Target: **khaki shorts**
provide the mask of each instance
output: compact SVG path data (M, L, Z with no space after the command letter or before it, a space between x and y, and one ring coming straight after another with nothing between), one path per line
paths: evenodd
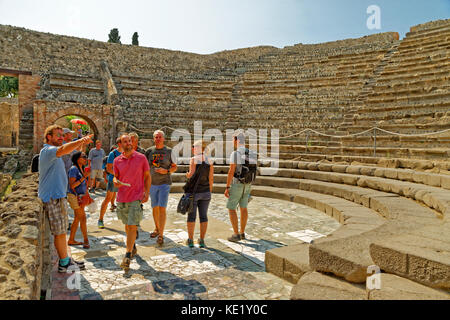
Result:
M68 227L67 202L66 198L62 198L54 200L53 199L48 202L43 204L44 213L48 218L51 232L53 236L59 235L66 234Z
M117 210L116 208L118 218L126 225L139 225L139 224L143 218L143 210L141 206L141 201L137 200L132 202L124 203L118 202L117 205Z
M74 194L70 193L67 194L67 199L70 206L73 210L76 210L80 208L78 201L78 199Z
M91 170L91 174L90 175L91 179L98 179L103 180L103 170Z
M244 184L239 183L235 184L231 184L229 191L229 197L227 201L227 208L231 210L236 210L238 205L239 205L240 208L247 208L248 204L248 200L250 195L251 188L251 184Z

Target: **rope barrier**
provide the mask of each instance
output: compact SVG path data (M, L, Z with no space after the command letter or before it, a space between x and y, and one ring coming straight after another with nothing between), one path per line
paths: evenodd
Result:
M300 135L308 132L308 138L310 133L314 133L320 136L334 138L339 138L352 137L362 135L372 131L374 132L374 135L376 135L376 130L389 134L406 137L417 137L435 135L444 133L450 131L450 128L443 130L435 132L426 133L418 134L404 134L390 131L386 130L376 127L371 128L357 133L338 136L339 135L331 135L319 132L313 129L305 129L297 133L293 134L287 136L279 137L279 139L285 139ZM135 130L144 133L148 133L153 134L154 131L148 131L140 129L131 124L128 125ZM182 131L184 130L176 129L168 126L164 126L157 130L162 130L165 128L169 129L173 131ZM258 136L248 131L248 135L257 137Z

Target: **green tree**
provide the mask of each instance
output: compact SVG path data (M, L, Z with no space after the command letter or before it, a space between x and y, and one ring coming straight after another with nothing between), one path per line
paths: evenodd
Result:
M16 77L0 76L0 97L17 97L19 88L18 83L18 78Z
M117 43L121 44L119 32L117 28L112 28L110 32L108 36L109 36L109 38L108 42L111 43Z
M140 46L139 45L138 37L139 37L137 32L135 32L132 37L132 45Z

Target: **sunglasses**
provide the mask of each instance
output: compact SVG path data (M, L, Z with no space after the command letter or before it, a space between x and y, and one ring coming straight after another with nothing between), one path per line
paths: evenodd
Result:
M85 155L83 155L79 157L82 158L86 159L89 158Z

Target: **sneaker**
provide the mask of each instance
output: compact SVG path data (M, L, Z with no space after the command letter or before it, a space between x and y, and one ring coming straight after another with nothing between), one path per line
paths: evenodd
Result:
M130 262L131 262L130 258L124 257L124 258L120 266L120 268L124 269L125 273L126 272L130 269Z
M246 239L245 234L246 233L242 233L240 234L239 235L241 240L245 240Z
M104 224L102 220L98 220L98 228L100 229L104 229L105 228Z
M60 265L62 264L58 263L58 272L61 273L65 273L70 270L71 271L76 270L77 268L80 270L85 270L85 267L84 262L80 262L76 261L72 258L70 258L69 263L66 265Z
M71 256L71 260L82 270L85 270L85 265L84 261L78 261L74 260Z
M238 234L233 234L232 236L228 238L228 241L233 242L237 242L241 240L240 235Z
M194 246L194 241L192 239L188 239L187 242L187 246L188 244L189 248L193 248Z
M204 240L204 239L199 238L198 243L199 241L199 247L202 248L206 248L206 246Z

